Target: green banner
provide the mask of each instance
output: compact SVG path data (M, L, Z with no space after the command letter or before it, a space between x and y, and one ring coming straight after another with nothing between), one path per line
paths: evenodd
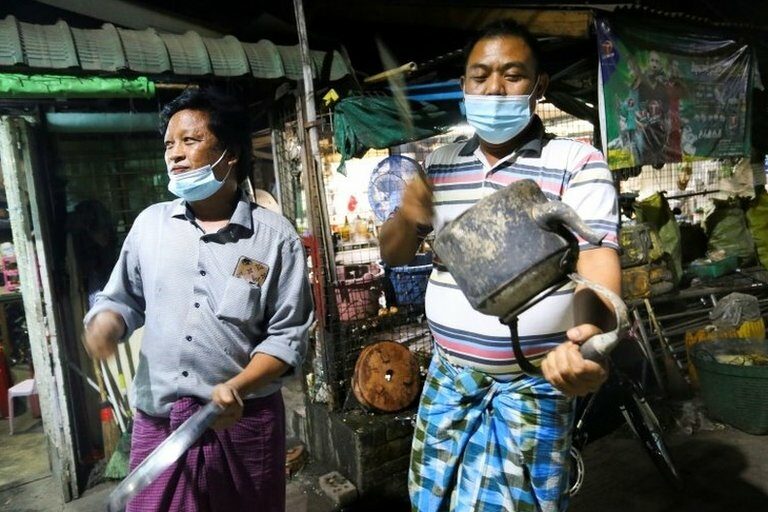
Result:
M658 168L665 163L702 159L749 155L750 145L749 93L751 89L753 67L752 54L747 45L713 34L688 32L682 25L676 25L601 18L596 20L602 89L600 108L603 142L610 169L619 169L648 164Z
M155 94L155 84L144 77L130 78L84 76L80 77L61 75L35 75L13 74L0 74L0 98L17 98L22 99L33 98L152 98Z

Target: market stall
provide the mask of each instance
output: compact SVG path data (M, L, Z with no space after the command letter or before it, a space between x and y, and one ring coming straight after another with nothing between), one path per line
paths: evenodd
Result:
M750 148L750 109L758 64L741 43L720 42L703 27L704 39L742 67L721 79L732 113L714 114L715 100L696 96L722 63L689 44L690 58L673 60L662 48L641 48L632 66L617 57L632 54L621 42L599 38L592 50L602 57L602 86L598 86L597 70L586 64L591 56L577 55L554 70L551 92L537 110L549 131L603 146L614 171L617 192L621 194L624 291L647 357L642 377L649 390L670 397L670 380L682 379L690 392L685 336L708 325L716 301L736 290L762 295L765 281L755 250L760 240L764 191L763 154ZM420 163L438 145L473 136L461 120L458 83L421 81L413 66L393 68L392 73L411 73L361 95L329 101L330 107L307 126L299 115L283 117L275 126L281 134L277 147L278 175L283 186L283 205L296 205L297 224L326 227L326 233L309 232L306 246L313 257L315 293L325 337L307 368L309 447L319 458L337 463L362 492L392 490L405 481L409 441L407 425L413 414L413 403L405 400L389 410L378 409L360 390L359 364L379 342L391 342L410 349L423 374L431 352L431 337L424 314L423 295L431 258L430 238L426 239L416 260L404 267L388 268L380 262L376 239L378 228L399 201L397 180L407 180L408 171L396 161ZM298 169L304 132L314 129L318 131L317 171L321 184L303 194ZM663 105L643 81L642 94L627 83L610 85L605 73L628 77L645 70L664 92L681 93ZM382 362L371 385L382 395L413 396L402 392L405 382L392 378L393 369ZM688 41L678 25L650 17L666 35L657 44ZM383 436L388 440L390 455L383 458L379 440ZM673 114L651 121L659 108L668 113L674 100ZM693 129L702 136L694 142L688 134ZM637 101L628 111L625 96ZM637 136L638 127L649 129Z

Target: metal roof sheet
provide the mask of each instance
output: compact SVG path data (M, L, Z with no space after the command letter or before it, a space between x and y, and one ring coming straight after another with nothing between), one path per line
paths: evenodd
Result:
M26 64L33 67L42 67L54 69L61 69L79 66L79 63L72 36L68 26L65 21L59 21L53 25L38 25L22 22L18 23L22 47Z
M119 73L127 71L153 75L171 74L190 77L209 75L225 77L251 76L261 79L284 79L299 80L302 76L299 46L278 46L265 39L254 43L241 42L231 34L220 38L201 37L197 32L189 31L184 34L161 33L151 28L144 30L123 29L107 23L98 29L82 29L71 27L62 20L53 25L37 25L18 21L14 16L9 15L0 20L0 68L14 68L10 72L23 71L22 67L39 68L30 71L39 73L44 69L80 68L85 71ZM349 65L338 52L311 51L313 74L316 78L325 70L330 80L338 80L351 72Z
M169 55L164 43L155 30L150 28L145 30L132 30L117 28L129 69L140 73L161 74L172 70Z
M24 53L21 43L21 39L18 26L16 20L13 16L9 16L4 19L0 20L0 65L5 66L10 66L24 63Z
M213 73L207 49L200 35L195 32L189 31L182 35L164 33L158 34L164 42L169 54L174 74L183 75L205 75Z
M249 67L247 58L244 50L238 39L233 36L228 35L218 39L210 38L203 38L215 75L220 76L243 76L249 72Z
M276 46L270 41L266 40L262 40L256 43L242 43L244 49L252 72L256 76L274 79L282 77L286 75L281 56Z
M127 68L127 62L117 30L112 24L106 23L99 29L91 30L71 28L76 50L83 70L116 72Z

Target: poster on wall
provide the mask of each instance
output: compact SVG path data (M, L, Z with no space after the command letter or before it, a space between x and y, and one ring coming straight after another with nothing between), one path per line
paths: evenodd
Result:
M665 163L749 155L750 143L750 104L748 100L752 85L753 62L752 53L746 44L704 33L690 33L681 25L653 24L603 18L596 19L601 86L600 117L603 142L609 167L615 170L647 164L659 168Z

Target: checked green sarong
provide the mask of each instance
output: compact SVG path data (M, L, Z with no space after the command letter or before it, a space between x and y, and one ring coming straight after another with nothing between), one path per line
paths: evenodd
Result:
M570 430L573 419L574 402L560 393L543 379L523 375L510 382L497 381L485 374L469 369L452 367L437 349L433 358L421 400L414 437L409 476L409 489L413 511L422 512L562 512L566 509L569 468Z

